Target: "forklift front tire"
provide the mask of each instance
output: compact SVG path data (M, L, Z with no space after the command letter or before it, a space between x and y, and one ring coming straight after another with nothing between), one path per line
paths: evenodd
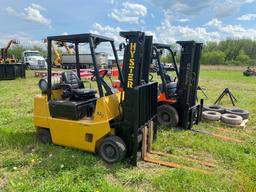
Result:
M101 141L100 146L99 144L98 152L101 158L106 162L110 164L116 163L120 161L125 158L126 152L126 147L124 142L120 137L116 136L109 136L107 137Z
M37 132L37 138L39 141L40 142L44 144L52 144L52 140L51 135L49 129L41 128L39 128Z
M178 113L176 109L170 105L166 104L162 104L164 105L160 105L157 110L157 115L158 123L161 125L173 127L176 127L179 121L179 117Z

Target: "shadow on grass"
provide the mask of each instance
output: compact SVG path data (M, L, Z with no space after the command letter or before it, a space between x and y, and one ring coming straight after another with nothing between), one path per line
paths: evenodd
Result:
M158 126L158 131L166 131L181 132L185 132L186 130L179 127L171 127L160 125L162 126Z
M2 128L1 130L0 128L0 145L2 149L6 148L7 149L23 148L24 146L34 144L36 143L36 133L34 132L14 131L16 132L6 131Z

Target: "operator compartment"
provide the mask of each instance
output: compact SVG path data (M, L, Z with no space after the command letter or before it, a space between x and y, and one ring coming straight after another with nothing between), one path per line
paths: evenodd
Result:
M168 97L169 98L174 98L176 97L177 83L178 82L170 82L166 84L165 87L166 94ZM164 92L164 89L163 84L159 84L159 88L160 92Z
M166 81L165 86L165 90L168 97L169 98L175 98L176 94L177 86L177 81L169 75L165 69L163 69L165 80ZM164 91L163 87L160 87L165 85L161 84L160 83L159 88L162 93Z
M76 73L72 71L64 71L59 78L59 76L52 77L52 99L48 103L51 117L56 118L61 118L73 120L77 120L82 119L85 117L91 118L95 110L96 102L97 98L96 95L97 91L95 89L85 88L83 83L78 77ZM45 78L40 80L39 85L40 89L44 92L48 91L47 90L47 78Z

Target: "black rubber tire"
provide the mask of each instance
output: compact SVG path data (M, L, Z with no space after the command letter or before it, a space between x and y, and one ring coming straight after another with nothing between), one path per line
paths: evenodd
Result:
M250 71L245 71L243 72L244 76L249 76L247 77L252 76L256 76L256 72Z
M224 113L226 114L222 114L221 119L221 121L227 124L234 125L240 125L242 123L243 119L242 117L234 114Z
M26 70L30 70L31 68L30 64L26 64L25 68L26 66Z
M213 111L218 112L222 114L225 113L225 108L220 105L219 105L213 104L215 105L211 105L205 106L203 107L203 111Z
M110 164L116 163L119 162L124 159L124 158L126 154L126 146L124 142L120 137L116 136L109 136L105 138L101 141L101 142L98 149L98 152L101 158L106 162Z
M202 118L206 120L212 121L216 121L220 120L221 116L221 113L214 111L204 111L202 114Z
M161 125L173 127L176 127L179 122L179 117L178 113L176 109L170 105L166 104L165 104L158 106L157 111L157 119L159 124Z
M232 108L230 109L226 109L225 112L228 113L238 115L242 117L244 119L248 119L249 117L249 111L237 108Z
M37 132L37 137L38 141L44 144L52 144L52 140L51 135L49 129L43 128L39 128Z

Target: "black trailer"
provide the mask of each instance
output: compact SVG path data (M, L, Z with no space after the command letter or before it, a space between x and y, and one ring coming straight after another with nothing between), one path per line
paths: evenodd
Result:
M25 70L25 65L23 64L0 64L0 80L13 80L17 78L24 78L26 77Z

